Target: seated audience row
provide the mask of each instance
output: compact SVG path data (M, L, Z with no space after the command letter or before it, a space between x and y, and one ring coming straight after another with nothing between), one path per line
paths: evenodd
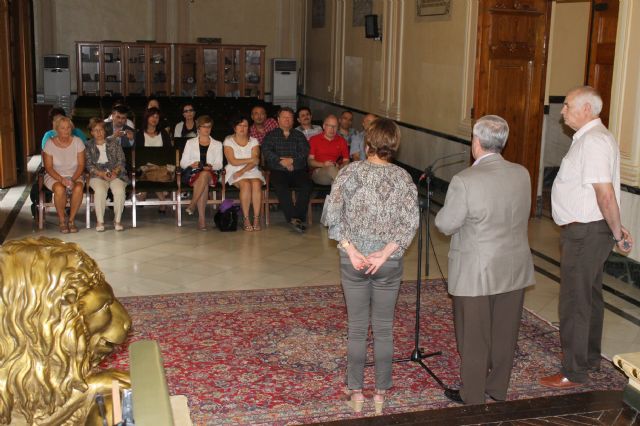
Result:
M362 133L353 132L351 150L346 139L339 134L343 123L350 123L352 115L349 111L343 112L340 119L331 114L325 118L322 128L311 124L311 110L303 106L298 112L299 129L293 129L294 113L290 108L282 108L278 114L278 120L267 118L265 109L261 106L253 107L251 127L247 117L238 116L232 123L234 133L226 138L223 144L210 137L213 122L209 116L202 116L196 120L193 105L185 104L183 111L184 120L174 129L174 137L197 135L187 141L180 163L183 183L193 187L193 196L186 210L190 216L198 210L198 229L206 229L205 214L209 187L217 184L217 172L223 165L223 146L226 160L226 181L239 189L244 231L261 231L262 188L266 181L260 169L260 137L263 141L264 164L271 170L271 180L287 221L296 232L305 232L304 223L313 182L322 185L331 185L339 170L348 164L351 156L357 160L365 157ZM73 220L82 201L83 184L82 175L85 168L90 174L90 187L95 191L96 205L97 231L103 231L106 195L109 188L114 196L114 228L119 231L124 229L121 223L126 187L129 181L122 146L140 149L167 148L172 146L171 138L162 124L162 115L153 99L144 115L142 129L135 132L128 122L126 105L114 104L109 123L93 117L89 126L92 138L85 146L80 138L73 135L74 130L72 122L62 114L57 114L53 129L44 143L43 158L46 172L45 185L53 192L61 233L78 232ZM365 130L376 117L370 114L362 121ZM69 218L64 217L67 197L70 201ZM165 200L167 193L159 192L158 199ZM142 202L147 194L140 193L136 195ZM291 192L292 188L295 192L295 202ZM164 213L164 205L158 210Z

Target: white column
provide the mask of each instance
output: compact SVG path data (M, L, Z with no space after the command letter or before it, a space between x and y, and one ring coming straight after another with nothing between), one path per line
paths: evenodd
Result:
M405 0L384 0L383 9L383 13L380 21L382 25L381 32L382 38L381 61L380 97L378 101L378 113L383 116L395 119L401 119L401 94L402 82L403 30L405 7Z
M619 142L621 154L621 174L622 182L631 186L640 186L640 2L633 0L620 0L620 4L612 86L610 124L610 129Z
M334 102L341 105L344 104L344 72L345 32L346 0L338 0L331 3L334 5L332 27L333 27L331 42L332 62L331 94Z

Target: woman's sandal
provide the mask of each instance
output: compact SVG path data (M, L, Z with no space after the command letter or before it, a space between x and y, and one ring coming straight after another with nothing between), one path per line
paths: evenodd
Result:
M386 390L375 389L374 397L373 397L376 415L380 415L382 414L384 405Z
M253 226L253 230L256 231L260 231L262 230L261 225L261 219L260 221L261 216L259 215L255 216L254 217Z
M362 390L357 390L345 389L345 394L349 395L349 399L346 404L356 413L360 413L362 411L365 399Z
M59 223L59 229L60 233L64 234L68 234L69 232L69 228L66 223Z
M243 227L244 231L248 231L249 232L254 230L254 228L251 224L248 216L244 216L243 219Z
M76 226L74 222L69 222L68 227L69 232L72 233L76 233L78 232L78 228Z

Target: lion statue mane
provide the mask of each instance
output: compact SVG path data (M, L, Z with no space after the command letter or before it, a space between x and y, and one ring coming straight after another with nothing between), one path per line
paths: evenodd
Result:
M118 380L124 387L129 384L128 374L117 370L95 371L97 364L125 340L132 323L126 311L115 298L112 290L95 262L78 245L51 238L40 237L9 241L0 248L0 424L74 425L91 423L88 419L96 394L110 392L113 379Z

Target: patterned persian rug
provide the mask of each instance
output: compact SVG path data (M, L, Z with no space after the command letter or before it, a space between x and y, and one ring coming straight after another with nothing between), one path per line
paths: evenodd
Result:
M301 424L357 417L347 407L342 392L346 362L346 310L340 286L181 294L165 296L121 298L133 321L133 330L128 343L142 339L158 340L162 352L170 393L187 395L194 425L239 424ZM564 393L543 388L537 384L538 377L558 372L561 357L557 329L525 310L508 398L514 400ZM430 280L424 287L421 308L421 345L427 352L442 351L442 355L430 358L424 361L447 385L455 387L459 384L458 367L459 363L453 330L451 306L444 283ZM384 414L442 408L452 406L435 382L415 363L394 364L393 374L394 386L389 394ZM414 345L415 283L407 282L402 285L396 311L395 333L395 354L401 358L410 356ZM604 358L600 372L592 374L590 384L579 391L621 389L627 380ZM128 369L128 352L123 349L102 366ZM365 397L371 398L374 386L372 367L366 371ZM374 416L373 402L368 400L361 416Z

